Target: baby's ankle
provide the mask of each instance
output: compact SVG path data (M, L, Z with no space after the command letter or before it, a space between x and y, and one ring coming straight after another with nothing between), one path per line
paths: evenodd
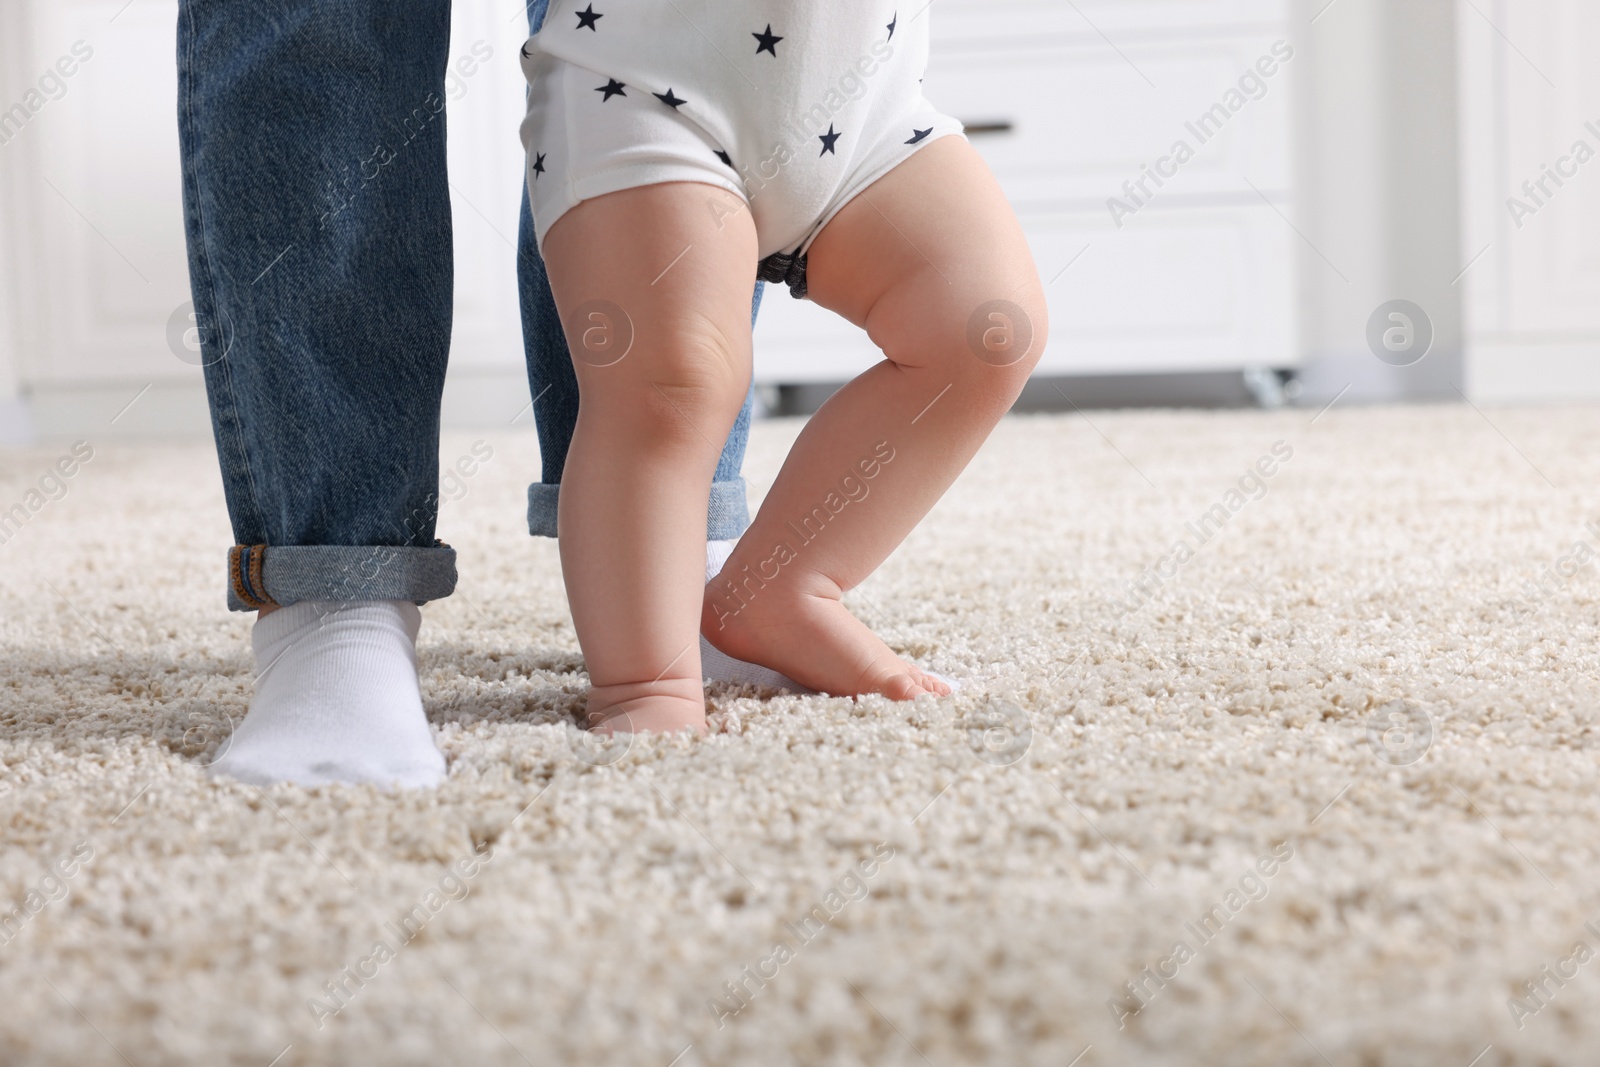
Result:
M742 582L733 580L726 571L707 585L702 602L701 633L713 645L730 656L747 658L767 649L774 631L789 628L814 611L816 596L809 594L792 581L756 583L747 576Z
M600 733L654 733L690 729L699 734L706 733L703 683L697 678L664 678L648 681L590 686L587 705L588 728Z
M729 595L722 581L714 581L707 585L703 599L700 631L703 637L725 654L743 659L759 650L756 614L749 604Z

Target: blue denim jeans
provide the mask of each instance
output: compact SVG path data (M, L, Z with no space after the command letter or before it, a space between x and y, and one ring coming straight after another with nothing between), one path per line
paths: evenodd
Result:
M228 606L239 611L302 600L439 599L454 591L455 551L436 538L440 404L451 334L453 283L451 212L446 167L445 76L449 57L449 0L274 0L180 0L178 24L179 130L191 286L214 431L236 546L229 551ZM529 488L529 532L554 537L559 483L577 412L577 384L524 197L518 262L525 349L543 462L542 480ZM748 524L741 469L751 407L749 396L718 466L707 536L736 538ZM533 0L530 31L542 21L547 0Z

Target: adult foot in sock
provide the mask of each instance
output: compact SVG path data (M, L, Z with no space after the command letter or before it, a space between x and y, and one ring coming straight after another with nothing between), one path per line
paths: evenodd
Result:
M731 656L716 647L702 633L700 640L702 674L706 680L736 684L748 684L778 689L785 689L798 694L809 694L813 691L778 671ZM707 545L706 579L708 583L717 577L736 544L734 540L708 540Z
M251 707L209 772L259 785L290 781L298 784L361 783L417 788L436 786L445 776L445 761L436 746L421 702L415 654L421 612L408 601L302 601L259 617L251 631L257 670Z

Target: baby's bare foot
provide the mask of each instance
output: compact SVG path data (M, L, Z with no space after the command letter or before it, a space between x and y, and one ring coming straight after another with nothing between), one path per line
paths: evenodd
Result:
M707 733L703 689L699 679L661 679L646 683L630 683L591 687L588 698L587 715L589 728L594 732L609 736L616 733L666 733L688 728L700 736Z
M818 594L800 594L779 586L768 586L747 601L730 601L737 611L728 611L730 600L722 592L723 582L713 582L707 589L702 619L702 633L713 645L730 656L774 669L817 691L839 696L877 693L896 700L909 700L925 693L941 696L950 694L950 686L898 656L835 597Z

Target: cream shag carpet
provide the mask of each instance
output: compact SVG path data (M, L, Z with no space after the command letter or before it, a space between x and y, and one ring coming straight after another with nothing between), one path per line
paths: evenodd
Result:
M594 748L573 728L584 680L552 544L527 538L520 513L536 445L524 431L447 437L443 463L493 450L476 472L449 485L439 533L460 550L460 594L423 611L424 697L451 769L444 788L421 796L212 783L201 770L248 704L248 617L223 610L222 563L230 539L210 447L103 444L0 551L0 1006L0 1061L8 1065L698 1064L1493 1065L1594 1062L1600 1047L1599 579L1587 545L1600 546L1600 411L1451 407L1315 412L1133 413L1009 419L934 514L851 602L900 650L965 683L956 697L908 705L716 690L713 737ZM0 510L23 499L65 447L0 456ZM765 489L798 423L758 424L748 466L754 494Z

